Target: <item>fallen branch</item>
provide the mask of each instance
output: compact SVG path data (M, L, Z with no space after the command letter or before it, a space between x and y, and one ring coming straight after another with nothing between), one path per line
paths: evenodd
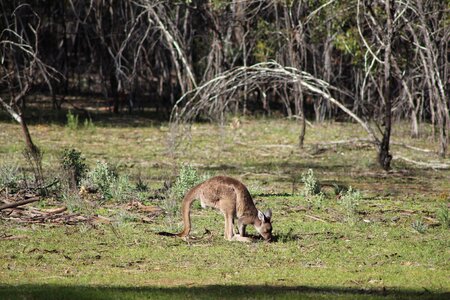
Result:
M328 222L324 220L314 216L305 214L305 216L314 220L324 222L322 223L326 223Z
M9 240L24 239L29 237L25 235L16 235L18 236L10 235L5 235L0 237L0 240Z
M344 140L340 140L327 142L315 143L314 145L322 146L333 145L340 145L347 144L362 143L375 144L372 139L357 138L353 138L355 139Z
M40 199L40 197L33 197L28 199L20 201L19 201L12 203L10 203L0 206L0 211L6 209L10 208L14 208L20 206L30 203L39 201Z
M450 169L450 164L440 163L430 163L417 161L401 156L395 156L394 159L398 159L414 164L424 168L439 169L441 170L446 169Z
M47 214L56 214L61 213L67 210L67 207L66 206L62 206L62 207L52 209L44 210L40 211Z
M417 151L427 153L431 153L435 152L435 151L428 149L419 148L417 147L402 143L396 142L391 141L391 144L394 145L403 147L408 149Z

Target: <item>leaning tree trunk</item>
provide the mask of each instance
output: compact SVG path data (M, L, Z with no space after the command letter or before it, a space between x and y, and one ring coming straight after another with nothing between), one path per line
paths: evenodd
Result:
M32 139L26 122L19 108L17 108L17 112L12 106L8 104L0 97L0 103L14 120L20 124L25 143L25 156L29 157L34 168L36 177L36 180L40 185L43 181L41 162L41 158L42 158L40 149L35 145ZM16 103L21 99L17 98L25 94L25 91L22 91L15 99Z

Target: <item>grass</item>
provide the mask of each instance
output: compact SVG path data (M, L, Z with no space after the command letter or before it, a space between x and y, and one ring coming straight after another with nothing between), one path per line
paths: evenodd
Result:
M181 225L179 217L173 225L163 215L146 224L121 216L123 205L108 202L96 208L96 213L119 217L122 221L110 224L59 226L51 224L22 224L0 219L0 232L18 239L0 241L0 298L55 299L118 298L122 299L169 298L260 298L264 299L331 298L369 299L386 298L446 298L450 292L450 233L447 226L438 225L436 212L442 209L450 200L449 171L425 170L394 160L392 173L379 171L375 163L376 152L368 147L340 147L318 151L313 145L318 142L364 137L364 133L356 124L340 123L325 123L308 129L305 149L296 149L298 126L294 121L275 119L245 119L237 130L227 127L222 130L211 124L195 124L191 130L192 139L173 152L167 147L168 125L163 123L136 127L95 124L95 132L82 129L68 131L59 125L34 125L30 128L33 137L44 153L43 165L47 177L51 177L64 148L80 150L91 168L99 160L106 160L122 174L129 174L132 181L137 175L152 191L162 187L165 180L174 179L182 165L192 165L202 174L225 174L239 178L248 186L260 209L273 208L274 232L278 240L273 243L256 242L251 244L231 243L223 240L223 217L215 211L194 208L193 214L193 235L198 238L188 242L155 234L160 231L172 231ZM3 122L0 134L0 163L14 160L23 164L20 155L22 144L19 126ZM302 175L311 168L319 181L324 184L325 197L319 208L309 205L309 200L302 196ZM334 183L350 186L361 192L351 226L346 220L348 212L328 185ZM402 125L394 133L394 139L419 147L436 149L436 145L430 140L411 140L404 137ZM416 159L438 159L430 154L416 153L393 145L393 152ZM411 225L418 220L427 227L421 234ZM148 204L161 205L161 199L148 198Z

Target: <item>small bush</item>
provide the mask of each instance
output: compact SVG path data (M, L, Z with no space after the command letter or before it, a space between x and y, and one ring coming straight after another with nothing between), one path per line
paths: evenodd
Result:
M167 213L171 216L175 216L179 212L180 206L180 201L189 190L196 185L205 180L205 177L199 176L195 168L188 165L181 168L179 174L174 183L168 191L163 204L163 207Z
M134 196L134 188L128 176L118 176L118 177L114 179L111 183L110 188L110 194L112 199L119 202L125 202L131 200Z
M91 132L94 132L95 130L95 126L91 118L86 118L84 121L83 125L83 129L87 130Z
M94 168L88 173L85 179L82 184L94 190L98 190L102 197L107 200L111 199L113 195L112 188L114 185L117 178L117 174L113 171L107 163L98 161Z
M346 219L348 223L353 224L357 221L357 208L359 205L362 198L362 196L360 192L356 190L355 190L351 187L346 191L341 193L340 202L340 203L344 209L346 214Z
M90 211L90 208L88 204L82 199L78 193L69 191L69 192L63 194L62 196L62 200L63 202L66 206L69 212L74 213L86 213Z
M60 159L60 163L62 168L68 177L69 188L74 188L78 187L81 181L86 175L88 168L85 162L85 157L82 156L81 152L75 149L64 149Z
M0 165L0 189L5 189L9 190L13 192L19 187L19 182L21 178L20 169L17 164L9 163L10 164L6 163L7 164Z
M97 162L96 166L88 173L82 184L90 189L98 192L104 200L114 200L118 202L125 202L138 197L136 187L126 175L119 175L105 162Z
M308 203L310 207L317 209L321 209L326 196L321 192L321 186L319 182L315 176L313 170L309 169L306 173L303 173L301 179L304 184L303 190L302 190L301 194L305 199Z
M302 192L302 196L306 198L307 198L314 195L318 195L321 191L321 187L319 182L315 176L313 170L309 169L307 172L302 174L302 178L301 179L304 184L304 187Z
M113 218L115 225L118 225L116 226L121 227L128 223L136 222L140 220L140 218L134 214L125 210L119 210L115 216Z
M318 194L316 194L311 196L306 199L310 207L319 210L322 208L325 201L325 195L321 192Z
M79 122L78 115L75 115L69 110L66 116L67 120L66 127L67 128L70 130L77 130L79 126Z
M419 233L424 234L427 228L426 224L423 223L422 220L415 220L411 225L413 229Z
M436 212L436 217L437 219L440 223L443 228L449 228L450 226L449 210L447 204L443 204L441 207L440 206Z

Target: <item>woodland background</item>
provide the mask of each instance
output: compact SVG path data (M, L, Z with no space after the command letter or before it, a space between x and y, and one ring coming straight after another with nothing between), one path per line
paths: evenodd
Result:
M189 121L209 118L221 122L227 115L268 114L279 113L300 119L299 144L303 144L307 118L315 121L353 119L365 127L370 139L379 149L378 160L381 167L390 169L389 140L393 121L404 119L410 123L412 138L421 135L421 123L432 123L432 136L439 141L439 155L445 157L448 151L450 120L449 110L450 4L449 0L371 1L366 0L268 1L203 1L197 0L175 1L116 1L112 0L72 1L1 1L0 35L0 102L5 110L23 126L28 149L35 147L27 131L25 109L30 105L35 111L46 107L56 111L68 103L74 106L71 96L84 96L90 106L96 106L94 99L103 98L114 113L130 112L152 108L174 121ZM50 101L44 102L42 97L28 97L35 94L46 95Z
M285 0L185 1L103 0L26 1L0 0L0 299L80 299L103 298L126 299L247 298L270 299L328 298L337 299L448 299L450 290L450 160L448 151L450 127L450 0ZM236 177L248 187L258 209L274 211L274 243L262 243L253 227L248 229L255 243L232 243L223 239L223 215L192 205L192 235L187 241L157 234L181 231L181 199L195 185L217 174Z

